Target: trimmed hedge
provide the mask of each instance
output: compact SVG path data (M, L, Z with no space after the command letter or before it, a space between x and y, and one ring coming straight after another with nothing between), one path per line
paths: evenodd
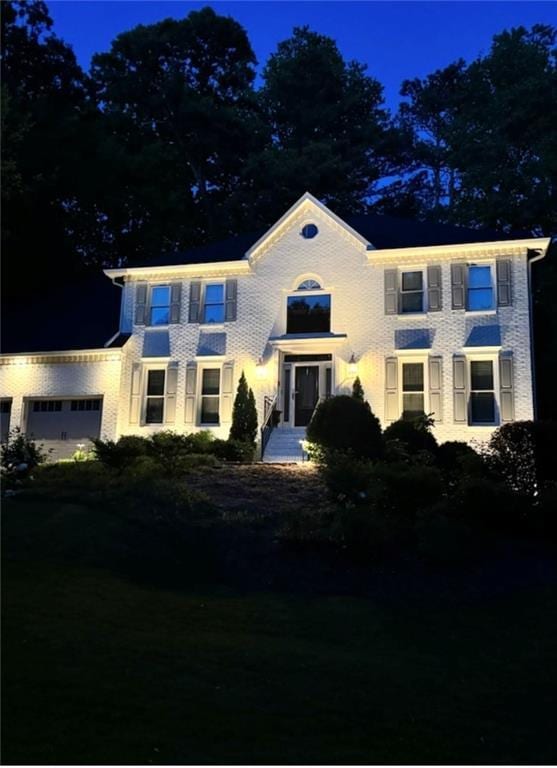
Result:
M352 453L355 457L374 459L379 458L382 452L381 429L378 418L370 411L369 405L353 397L341 395L322 401L317 407L307 430L307 440L325 451L339 451Z

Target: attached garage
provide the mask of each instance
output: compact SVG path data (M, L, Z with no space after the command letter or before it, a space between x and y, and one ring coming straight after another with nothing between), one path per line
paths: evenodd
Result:
M75 452L77 443L86 442L90 437L100 437L102 410L102 397L82 398L70 398L30 399L27 403L26 433L39 441L52 441L47 447L54 447L54 457L59 458L64 456L71 455Z

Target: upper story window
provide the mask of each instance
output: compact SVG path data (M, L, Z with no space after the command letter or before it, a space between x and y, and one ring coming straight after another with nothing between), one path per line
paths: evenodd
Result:
M314 223L309 223L303 227L301 232L302 236L306 239L311 239L315 237L318 233L318 228Z
M401 277L399 303L401 313L419 313L424 311L424 290L423 273L420 269L416 271L410 271L402 272Z
M298 290L320 290L321 286L316 280L310 279L306 279L298 285Z
M479 361L471 361L470 366L470 420L472 424L493 424L495 421L495 393L494 384L493 361L489 360L481 360Z
M218 284L209 284L205 286L202 323L223 323L225 318L225 295L224 284L220 283Z
M146 424L159 424L163 422L164 406L165 376L165 370L161 369L157 370L149 370L147 378L145 420Z
M151 290L150 315L150 325L165 325L169 324L170 318L170 286L153 286Z
M316 295L297 295L288 297L287 302L287 333L291 334L314 333L330 332L330 294L318 294Z
M491 310L494 305L494 295L492 275L492 268L488 265L469 265L468 270L467 303L467 310L474 311Z

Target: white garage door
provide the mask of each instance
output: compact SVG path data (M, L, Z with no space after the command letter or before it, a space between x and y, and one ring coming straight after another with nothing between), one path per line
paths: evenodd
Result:
M44 399L30 400L28 404L26 432L38 440L70 441L74 444L92 437L99 437L101 425L102 407L102 397L90 398L58 399Z

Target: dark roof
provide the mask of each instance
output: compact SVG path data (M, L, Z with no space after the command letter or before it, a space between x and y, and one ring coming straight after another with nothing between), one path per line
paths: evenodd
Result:
M525 238L532 236L530 232L516 232L508 233L487 229L473 229L432 222L424 222L376 214L369 214L346 217L343 220L378 249L391 249L413 247L459 244ZM146 263L131 264L128 266L152 266L217 262L238 260L267 232L267 228L187 250L164 254Z
M30 290L28 286L22 286L20 295L5 295L2 302L1 353L36 352L101 348L118 331L121 294L121 289L114 285L99 269L82 271L70 276L61 271L56 282L45 283Z

